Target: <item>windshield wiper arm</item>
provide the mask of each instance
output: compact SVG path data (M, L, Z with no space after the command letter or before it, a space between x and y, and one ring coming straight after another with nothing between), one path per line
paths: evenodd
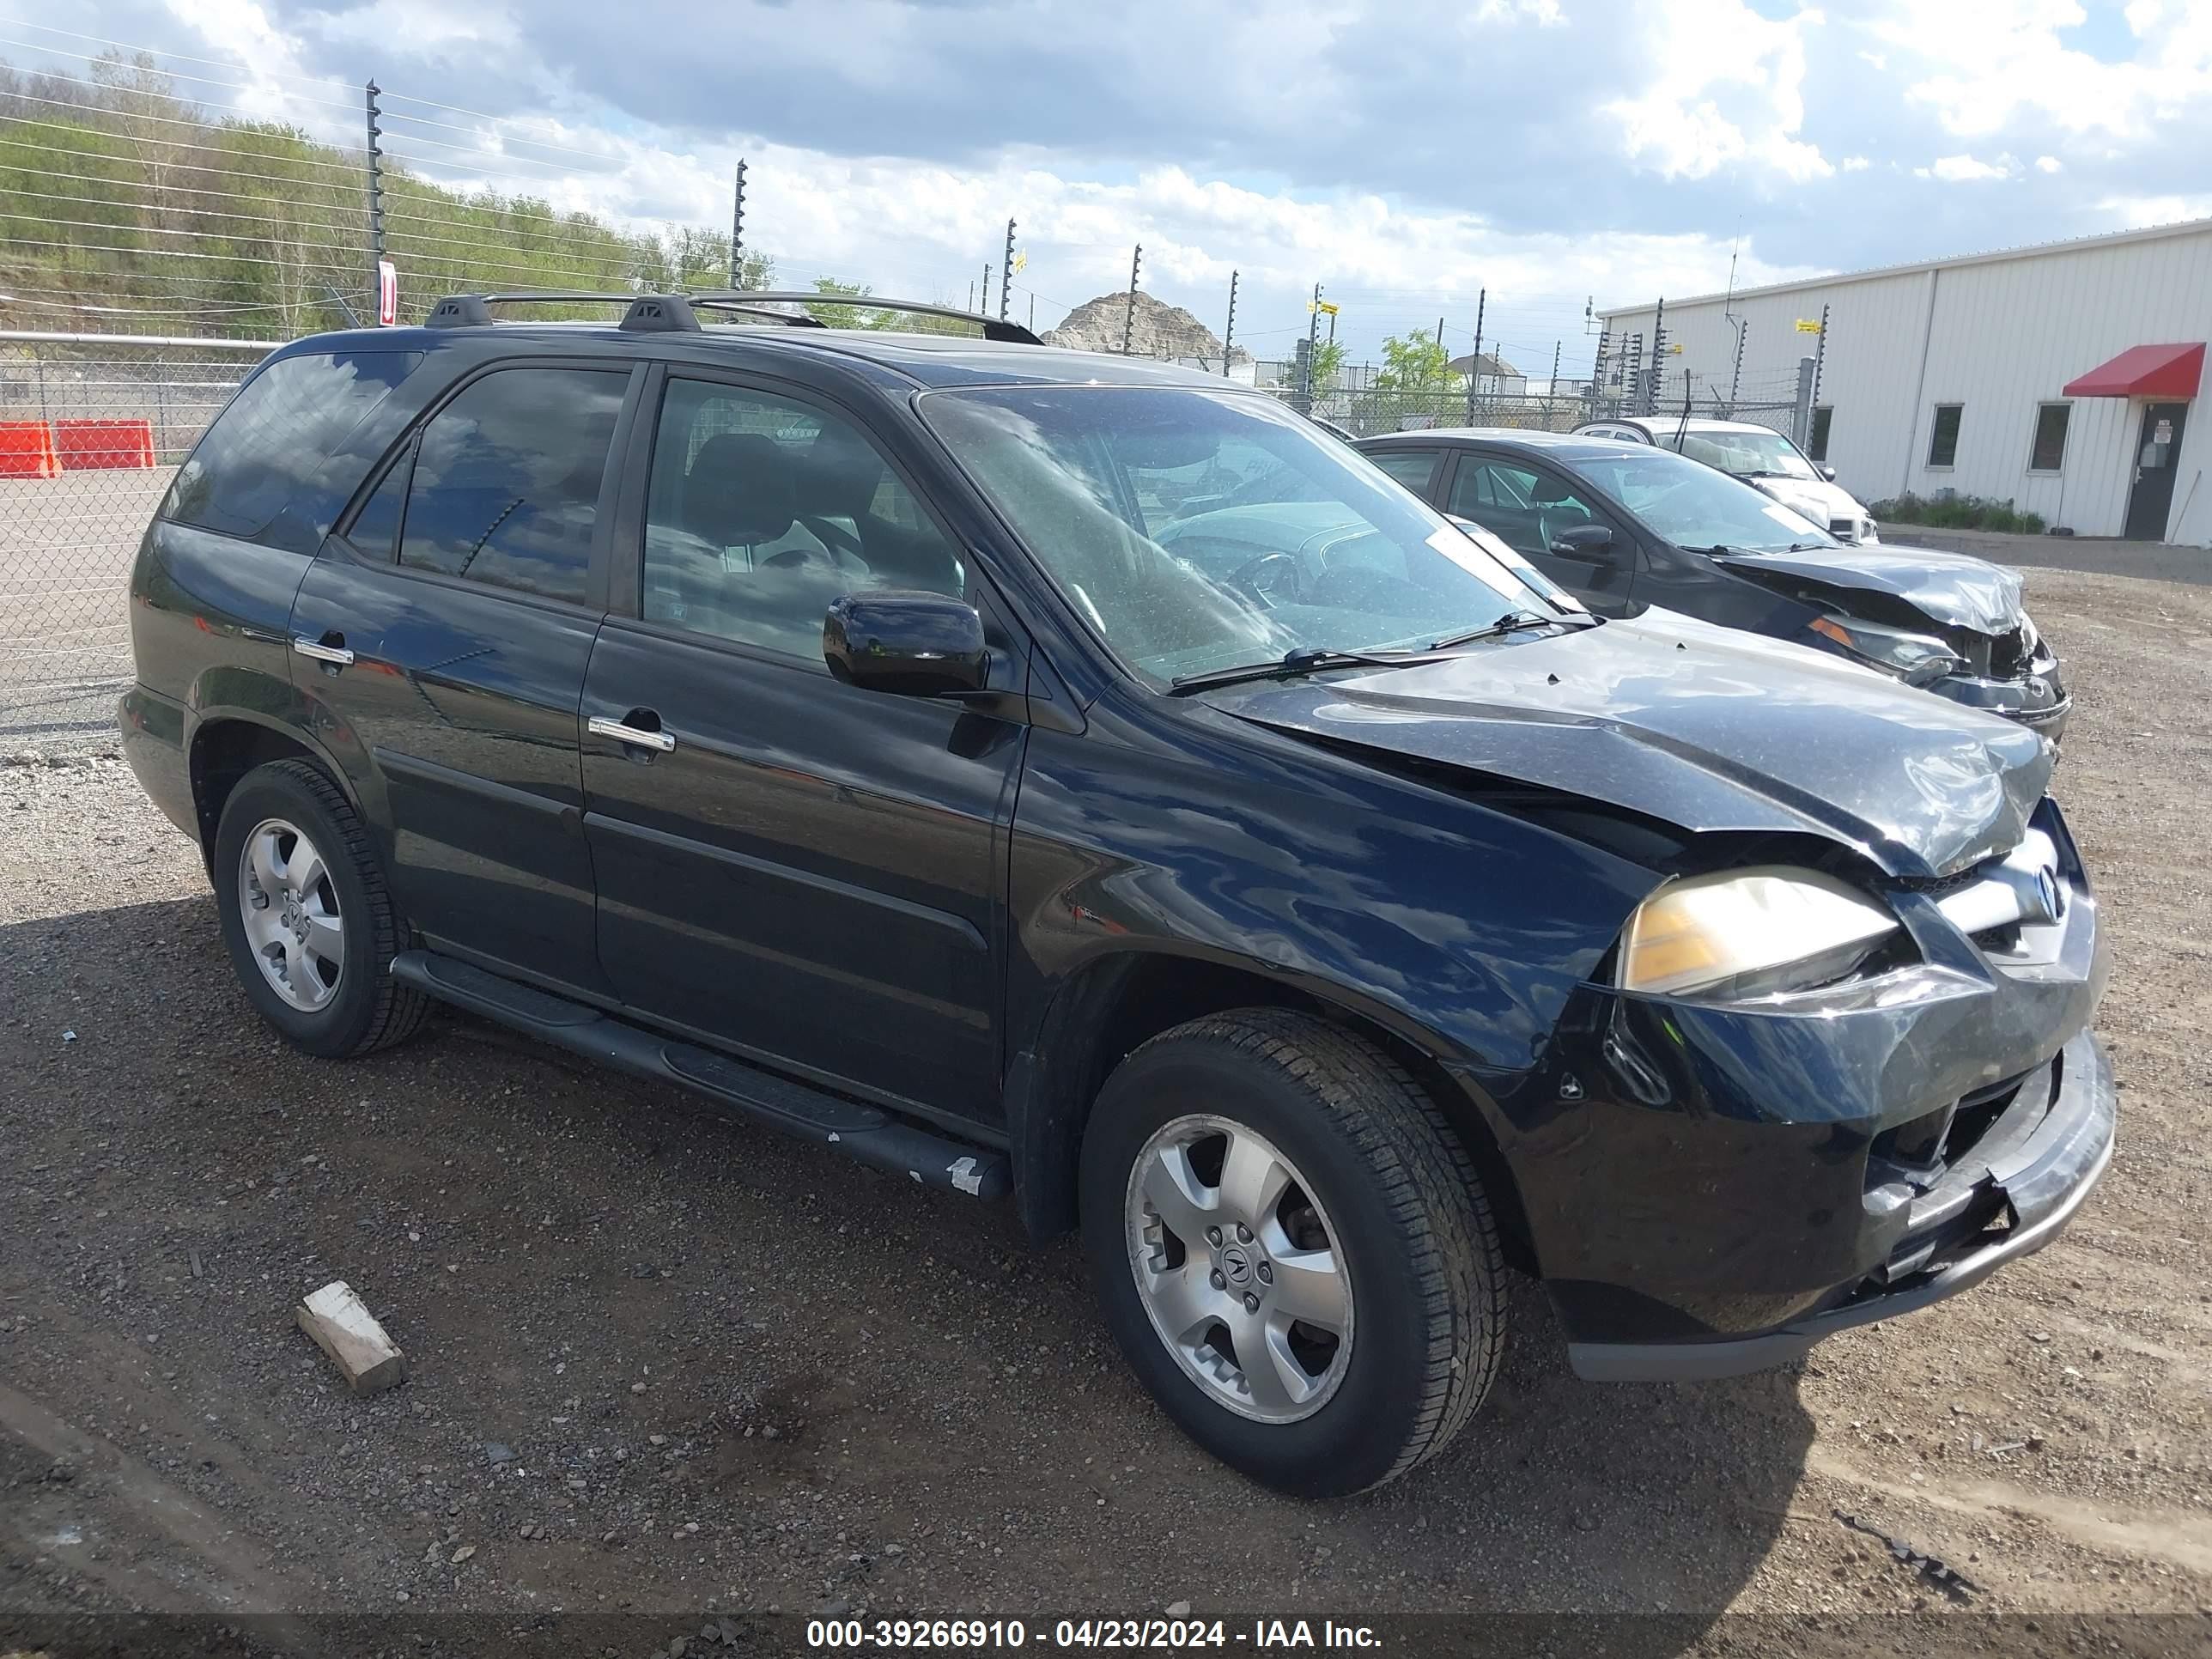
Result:
M1548 626L1561 619L1544 617L1528 611L1514 611L1505 613L1488 625L1438 640L1432 644L1430 649L1440 651L1486 638L1498 636L1524 628Z
M1274 660L1230 666L1177 678L1170 683L1170 695L1182 695L1207 688L1261 679L1296 677L1322 670L1348 666L1398 667L1431 659L1434 650L1378 652L1298 647Z

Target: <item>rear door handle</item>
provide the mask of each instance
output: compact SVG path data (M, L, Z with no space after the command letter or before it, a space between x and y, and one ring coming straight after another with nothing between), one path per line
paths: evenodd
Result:
M295 636L291 641L291 648L295 653L324 663L341 666L349 665L355 661L355 652L341 644L334 645L301 636Z
M586 729L592 734L615 738L622 743L665 753L676 747L675 735L663 731L647 729L629 724L627 720L602 716L592 716L587 719Z

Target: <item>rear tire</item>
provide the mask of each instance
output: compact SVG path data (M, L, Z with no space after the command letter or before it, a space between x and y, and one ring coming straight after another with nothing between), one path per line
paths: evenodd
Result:
M260 765L240 781L224 804L212 855L213 874L222 935L246 993L263 1018L295 1046L322 1057L350 1057L403 1041L420 1027L428 1005L422 995L392 979L389 963L406 939L365 826L331 777L307 761L289 760Z
M1082 1237L1107 1322L1137 1375L1181 1428L1221 1460L1276 1490L1316 1498L1353 1492L1391 1480L1442 1449L1485 1396L1504 1352L1502 1261L1497 1231L1474 1167L1433 1103L1388 1054L1357 1036L1301 1014L1265 1008L1209 1016L1158 1036L1129 1055L1106 1082L1086 1127L1079 1170Z

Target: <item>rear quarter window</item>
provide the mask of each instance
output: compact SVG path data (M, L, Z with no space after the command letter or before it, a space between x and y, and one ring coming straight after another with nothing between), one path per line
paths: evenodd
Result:
M320 477L331 455L423 360L421 351L302 352L268 363L246 384L210 427L174 479L160 510L163 519L243 539L271 539L312 553L317 536L308 522L295 526L293 534L269 534L297 501L335 489L341 501L360 482L358 477L327 482Z

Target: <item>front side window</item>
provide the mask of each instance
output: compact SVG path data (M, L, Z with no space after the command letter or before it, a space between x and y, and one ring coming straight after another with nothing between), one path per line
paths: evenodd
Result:
M1663 447L1639 453L1578 457L1576 466L1600 495L1615 501L1675 545L1692 551L1746 553L1776 552L1838 545L1824 529L1746 483Z
M216 419L178 474L162 505L161 516L173 521L239 538L258 537L313 479L346 438L422 360L421 351L305 352L270 362L250 380Z
M1928 461L1929 467L1948 468L1954 465L1963 413L1963 404L1951 404L1935 406Z
M975 388L927 393L919 402L924 418L1075 607L1133 671L1153 684L1304 649L1347 650L1415 647L1489 624L1508 612L1571 613L1469 537L1355 453L1264 396L1189 387L1064 386Z
M656 434L647 505L640 612L645 618L821 662L823 616L831 601L854 591L888 587L964 596L967 584L964 562L873 445L849 420L817 406L727 384L679 378L668 382Z
M427 424L417 442L398 548L400 564L574 603L584 599L598 507L613 434L629 378L627 371L527 367L495 371L468 385Z
M1500 461L1475 461L1471 456L1462 462L1453 483L1449 510L1456 515L1474 520L1523 556L1543 556L1563 530L1600 521L1590 505L1559 475Z

